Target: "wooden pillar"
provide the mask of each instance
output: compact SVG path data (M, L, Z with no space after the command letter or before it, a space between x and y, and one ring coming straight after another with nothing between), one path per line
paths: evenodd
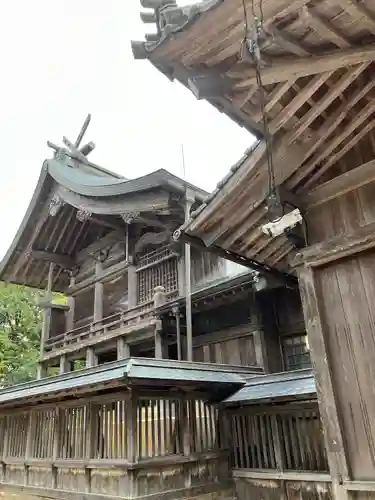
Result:
M118 360L122 359L126 359L130 357L130 347L123 337L121 337L117 339L117 358Z
M192 362L193 358L193 346L192 317L191 292L191 249L190 245L185 244L185 288L186 310L186 321L187 343L187 360ZM187 223L190 217L190 211L193 204L195 200L194 195L187 190L186 192L185 209L185 223Z
M68 301L69 309L66 313L66 331L69 331L74 329L75 321L75 297L71 296L68 296ZM75 277L72 276L70 279L70 288L74 286L75 284Z
M184 298L186 290L185 267L185 248L181 249L181 254L178 259L178 284L179 296Z
M97 365L97 357L96 355L93 347L90 347L86 349L86 368L89 368Z
M128 268L127 273L128 271L128 308L130 309L136 306L138 301L138 291L137 274L135 265L131 264Z
M163 359L163 354L165 354L164 345L163 347L164 340L162 335L161 322L160 320L160 326L155 328L155 359ZM161 306L166 303L165 288L161 286L157 286L154 290L154 297L153 295L154 307L155 309Z
M47 283L47 287L45 295L45 300L46 304L43 310L43 318L41 338L40 347L40 363L37 376L39 378L43 378L44 374L42 363L42 359L44 354L45 341L50 337L51 317L52 312L50 306L52 302L52 290L53 282L54 264L50 262L49 267L48 278Z
M258 331L253 332L253 336L255 351L256 362L258 366L262 366L267 374L268 372L268 366L267 359L265 355L265 345L264 334L262 331L258 330Z
M296 257L294 264L297 268L305 321L311 355L315 373L318 399L335 498L347 500L349 491L373 491L372 485L375 480L375 397L373 389L375 351L375 313L373 298L375 294L375 225L359 228L353 235L338 236L328 241L306 249Z
M179 308L180 307L176 306L172 308L172 311L175 316L176 324L176 333L177 353L177 358L178 360L182 360L182 350L181 335L180 314Z
M70 371L70 368L71 364L68 360L66 355L62 355L60 358L59 369L59 373L62 374Z
M94 304L93 317L94 321L98 321L102 320L103 316L103 283L99 281L96 281L94 287ZM95 270L96 277L98 280L102 272L102 263L97 260Z

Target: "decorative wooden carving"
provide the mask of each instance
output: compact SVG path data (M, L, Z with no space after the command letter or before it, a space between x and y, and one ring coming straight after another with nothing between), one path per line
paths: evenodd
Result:
M49 207L49 215L54 216L56 216L60 209L64 206L65 202L64 201L58 194L54 194L50 202Z
M90 123L91 119L91 115L89 114L86 119L77 138L75 142L73 143L67 139L64 135L63 140L66 148L61 147L56 145L50 141L47 141L47 145L55 151L54 158L60 160L67 156L86 164L88 163L87 156L95 149L95 145L92 141L80 148L81 143L84 136Z
M76 216L77 218L80 222L84 222L88 220L91 216L92 215L91 212L88 211L83 209L78 209L77 212Z
M124 222L129 225L130 224L136 220L140 215L140 212L136 211L134 212L128 212L121 214L121 216Z

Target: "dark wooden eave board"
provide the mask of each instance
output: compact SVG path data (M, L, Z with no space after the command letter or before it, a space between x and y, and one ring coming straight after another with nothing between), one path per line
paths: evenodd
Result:
M315 379L312 370L299 370L275 374L252 377L248 379L245 386L224 401L224 405L235 405L240 403L242 405L259 404L261 402L276 402L288 398L293 400L297 397L316 398L316 388Z
M225 386L230 387L232 392L245 385L245 378L252 374L256 374L262 371L259 367L250 367L210 364L198 363L183 361L161 360L146 358L131 358L53 377L47 378L7 388L0 391L0 406L11 403L23 404L32 399L34 403L56 398L63 392L65 396L72 395L83 388L87 388L87 392L94 391L96 386L118 382L125 387L134 385L148 387L156 383L164 385L182 383L184 387L205 387L207 391L211 387Z
M32 258L36 260L40 260L55 264L65 269L72 269L76 264L73 258L66 254L62 254L54 252L50 252L42 250L33 249L31 253Z

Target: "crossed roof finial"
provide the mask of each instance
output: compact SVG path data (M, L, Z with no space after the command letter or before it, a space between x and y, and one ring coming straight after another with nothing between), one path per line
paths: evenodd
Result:
M60 147L56 145L50 141L47 141L47 145L55 151L55 157L60 154L69 153L70 156L84 163L88 163L87 157L95 148L95 144L92 142L90 142L85 145L81 147L80 146L86 132L91 120L91 116L89 113L79 133L75 142L73 144L65 135L63 138L63 142L66 148Z

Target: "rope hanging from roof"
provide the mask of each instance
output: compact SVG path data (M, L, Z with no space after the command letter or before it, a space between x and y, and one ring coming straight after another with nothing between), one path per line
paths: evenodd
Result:
M266 92L263 85L260 68L261 60L261 51L259 42L261 33L264 31L263 26L264 19L263 12L263 0L260 0L259 11L260 9L260 17L257 16L255 8L255 0L251 0L253 24L250 32L246 4L246 0L242 0L245 33L241 48L241 59L245 54L249 54L254 64L256 78L260 99L260 108L262 119L263 128L267 159L269 190L267 200L269 209L271 213L270 215L274 218L273 214L281 216L281 203L276 186L273 160L272 137L270 133L268 122L268 116L266 110Z

